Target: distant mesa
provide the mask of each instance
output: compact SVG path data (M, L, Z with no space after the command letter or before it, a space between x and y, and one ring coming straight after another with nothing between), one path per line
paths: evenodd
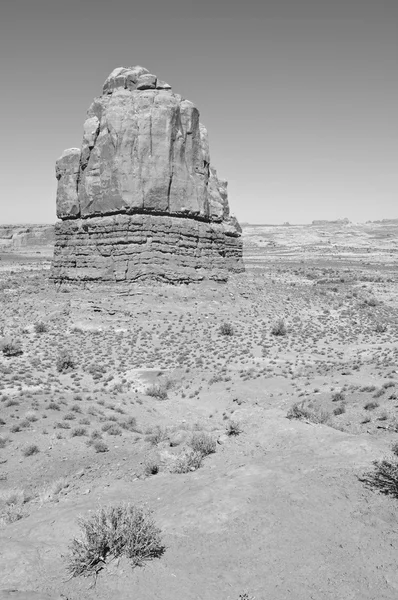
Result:
M207 130L199 121L199 112L193 103L172 92L171 86L162 81L141 66L129 68L121 67L114 70L105 81L102 95L94 100L88 111L84 127L82 147L67 149L56 162L57 192L57 216L61 221L55 226L55 246L51 277L57 281L132 281L149 278L171 281L226 280L229 272L243 272L241 229L235 217L230 215L226 181L218 178L216 170L211 166Z
M346 225L351 224L351 221L347 218L341 218L343 219L331 220L313 220L311 224L315 226L336 225Z

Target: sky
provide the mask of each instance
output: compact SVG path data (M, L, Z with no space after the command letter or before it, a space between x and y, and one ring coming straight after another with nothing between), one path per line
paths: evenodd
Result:
M209 133L211 161L221 177L228 180L230 209L243 223L308 223L315 219L348 218L354 222L398 217L398 0L144 0L2 0L0 10L1 137L0 144L0 223L55 223L55 161L66 147L80 147L85 114L94 97L100 95L103 82L114 67L141 65L173 86L173 91L194 102Z

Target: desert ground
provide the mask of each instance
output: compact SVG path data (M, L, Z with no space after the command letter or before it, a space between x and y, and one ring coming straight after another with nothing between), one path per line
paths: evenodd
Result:
M151 282L119 287L55 284L49 281L51 246L2 246L0 257L1 337L0 374L0 599L201 600L397 600L398 492L368 483L381 460L395 466L398 429L398 220L356 225L344 222L294 226L243 225L245 274L231 276L227 284L206 283L174 286ZM147 507L162 538L163 551L136 567L123 557L106 560L93 572L72 575L69 568L73 538L80 539L79 517L88 518L100 508L122 502Z

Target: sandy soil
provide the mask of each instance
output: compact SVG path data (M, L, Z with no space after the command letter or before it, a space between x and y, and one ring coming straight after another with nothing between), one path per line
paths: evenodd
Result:
M333 242L346 236L346 226L334 226L328 250L324 252L310 227L292 241L291 227L273 229L280 246L264 245L253 228L244 228L247 272L224 285L206 284L174 287L151 283L127 288L55 286L48 282L48 259L13 253L0 261L0 325L4 343L20 344L20 352L0 357L0 598L28 599L121 599L286 600L397 599L397 500L363 485L362 475L373 468L373 461L392 456L391 446L398 441L398 307L395 238L382 235L381 225L366 258L358 256L363 229L352 244ZM167 549L161 557L134 569L125 559L108 562L97 578L69 577L65 563L73 537L79 537L78 515L90 516L99 506L120 502L147 503L161 532ZM215 452L204 458L201 467L183 474L171 471L197 432L205 432L217 441ZM275 335L274 325L281 319L287 328L283 335ZM288 418L294 405L299 405L301 418ZM305 256L285 249L297 245L305 249ZM224 335L220 328L227 322L233 335ZM158 474L149 474L147 464L157 464ZM71 367L60 370L66 355Z

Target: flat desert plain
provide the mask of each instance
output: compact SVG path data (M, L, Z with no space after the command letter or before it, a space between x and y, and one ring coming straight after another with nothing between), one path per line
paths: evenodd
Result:
M37 248L3 248L0 259L1 347L0 364L0 599L139 600L395 600L398 596L398 458L398 221L386 221L359 225L344 222L294 226L243 225L245 274L232 276L227 284L208 283L172 286L148 281L127 287L56 285L49 280L50 254ZM86 524L102 509L123 504L145 509L161 542L161 551L139 564L102 548L103 556L79 573L71 567Z

